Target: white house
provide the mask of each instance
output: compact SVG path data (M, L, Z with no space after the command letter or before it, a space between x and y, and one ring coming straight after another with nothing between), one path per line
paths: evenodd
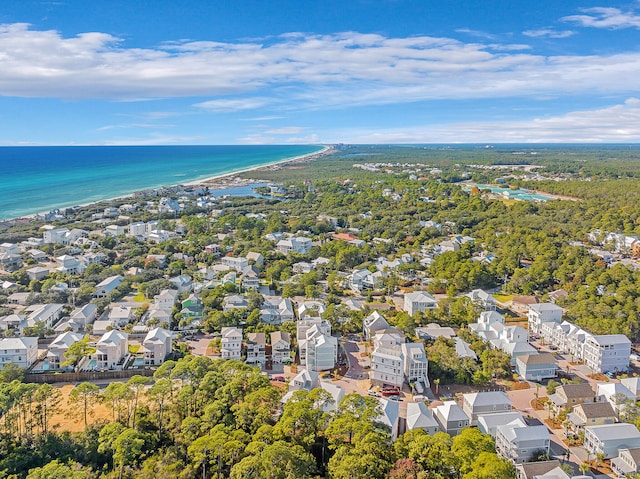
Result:
M321 332L318 325L313 325L306 333L305 344L306 348L305 359L306 368L311 371L326 371L334 368L337 360L337 338Z
M298 320L296 323L296 339L298 343L299 355L300 362L302 363L306 361L307 339L307 333L312 327L317 326L317 328L322 334L329 335L331 334L331 325L328 321L318 318L312 319Z
M246 268L247 268L249 264L247 258L240 257L225 256L221 258L221 263L226 266L230 269L238 272L242 272Z
M27 321L27 325L31 327L36 325L36 323L42 322L47 328L51 328L60 318L64 305L60 304L39 304L30 306L27 310L28 314L26 319Z
M107 296L120 285L123 279L121 275L115 275L110 277L109 277L99 283L96 287L96 291L93 296L97 298L102 298Z
M277 331L271 333L270 338L271 339L272 359L273 363L283 363L289 361L291 358L290 354L291 344L290 336L289 332Z
M391 348L377 347L371 355L371 379L374 384L395 386L400 388L404 382L404 360L402 351L399 347Z
M55 369L60 368L60 365L66 360L65 355L71 345L75 343L83 340L83 336L73 332L65 332L56 337L53 342L49 346L47 356L51 369Z
M547 427L543 425L533 426L528 426L523 419L517 419L505 425L497 426L496 431L496 452L501 456L517 464L530 461L534 453L541 451L549 453L550 443L550 436Z
M631 350L631 342L625 335L619 334L614 334L610 335L603 335L591 336L586 339L584 346L584 359L587 365L596 372L620 372L628 370Z
M560 307L552 303L542 303L538 304L533 304L529 306L528 321L529 330L530 334L541 334L542 330L541 327L543 322L550 322L561 323L562 319L563 309Z
M85 268L84 264L79 261L78 259L73 256L67 255L63 255L56 258L57 267L55 269L59 272L72 275L80 274L84 272Z
M466 295L473 302L485 311L495 311L496 307L496 300L492 295L481 289L475 289Z
M241 359L242 337L242 330L235 327L223 327L221 330L221 353L223 359L232 359L239 360Z
M159 294L154 296L154 309L172 310L176 302L178 295L178 291L171 289L164 289Z
M423 429L428 435L433 435L440 431L439 425L432 413L424 402L411 402L406 405L406 430Z
M507 412L511 411L512 407L512 401L503 391L489 391L487 392L470 393L463 395L463 410L470 419L470 425L475 427L478 423L478 418L483 415Z
M269 297L264 300L260 314L261 322L269 324L281 324L284 322L293 321L295 317L293 306L291 301L289 298Z
M372 313L363 320L363 335L366 341L370 340L377 331L387 329L390 327L386 319L377 311L375 311Z
M123 327L132 322L133 321L135 312L133 307L125 305L118 305L110 310L108 317L110 322L114 325L118 327Z
M477 423L478 428L482 433L489 434L495 439L497 431L497 427L508 424L517 419L522 419L522 414L514 409L506 412L498 412L490 414L483 414L478 416Z
M542 381L542 380L556 377L558 368L554 356L548 353L538 354L523 355L516 357L516 371L520 376L529 381Z
M639 471L640 471L640 448L636 447L634 448L624 448L619 450L618 456L611 459L611 468L618 478L624 478Z
M37 359L38 338L34 337L20 337L18 338L4 338L0 339L0 371L6 364L13 363L21 368L28 369Z
M584 427L584 448L594 455L600 453L604 454L604 459L610 459L617 456L620 449L636 448L640 446L640 433L635 425L624 423L617 424L590 426Z
M247 333L246 350L246 363L251 364L257 364L263 366L266 361L266 336L264 332L256 333Z
M437 305L437 300L424 291L418 291L416 292L406 293L404 296L404 308L407 313L412 316L416 313L435 309Z
M124 332L116 330L112 330L105 333L100 339L96 345L96 352L93 354L96 361L96 368L119 369L123 367L124 360L128 352L128 335Z
M291 237L291 238L278 241L277 246L277 251L285 255L292 253L303 254L301 255L307 254L310 250L312 246L312 239L305 237Z
M401 349L403 358L403 367L404 379L410 382L415 381L419 381L423 383L425 387L429 387L429 381L427 376L428 370L428 362L424 347L424 343L405 343L401 345Z
M148 332L143 341L142 345L144 349L144 357L145 365L159 365L163 363L166 358L172 351L172 337L171 332L162 328L154 328Z
M392 441L396 440L399 434L399 422L400 414L399 407L400 405L398 401L394 401L383 398L378 398L380 405L380 414L376 419L376 421L383 424L388 427L391 434Z
M451 436L456 436L464 429L469 427L470 419L459 405L454 401L446 401L441 405L436 406L432 411L434 416L440 427L441 431L445 432Z

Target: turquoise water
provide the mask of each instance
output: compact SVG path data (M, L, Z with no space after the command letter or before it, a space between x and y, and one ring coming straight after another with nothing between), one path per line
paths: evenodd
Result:
M0 220L127 195L139 190L184 183L273 163L289 158L320 151L321 146L305 145L280 145L252 146L194 146L86 147L0 147Z
M531 191L522 189L512 190L508 188L504 188L490 185L470 183L466 183L466 186L462 188L466 191L468 191L475 186L481 190L488 189L497 194L502 194L507 191L510 199L526 201L546 201L554 198L547 196L531 192Z
M97 364L97 360L92 358L88 364L87 369L89 369L91 370L96 368Z
M133 362L133 366L136 367L140 367L144 366L145 362L144 358L135 358Z

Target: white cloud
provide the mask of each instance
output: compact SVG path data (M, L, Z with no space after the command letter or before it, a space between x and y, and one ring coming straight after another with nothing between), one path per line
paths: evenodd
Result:
M101 141L94 144L106 146L152 146L159 145L182 144L198 144L203 142L204 138L200 136L170 136L154 135L146 138L118 138Z
M535 118L527 121L501 122L497 121L452 123L435 126L414 127L406 129L386 129L382 131L346 130L334 134L328 133L321 142L378 143L540 143L589 143L618 142L622 143L637 142L640 137L640 99L631 98L621 104L600 109L571 112L563 115L546 118Z
M99 98L123 101L175 97L201 97L214 99L196 104L197 108L221 113L269 107L273 110L339 108L357 105L403 103L437 99L463 99L584 94L630 95L637 91L637 78L640 71L640 52L634 51L612 55L545 56L523 51L527 45L466 43L450 38L422 36L399 38L353 32L319 35L294 33L259 41L238 43L176 41L165 43L156 48L127 48L122 40L104 33L92 32L65 39L59 32L34 30L24 23L0 26L0 95L24 97L50 97L68 99Z
M564 30L560 31L548 28L549 29L528 30L523 32L523 35L534 38L554 38L556 39L567 38L574 35L576 32L569 30Z
M633 28L640 28L640 15L633 12L624 12L618 8L604 7L595 7L591 8L581 9L584 14L563 17L561 20L569 22L574 22L582 26L588 27L612 29Z
M243 110L247 110L259 108L268 104L271 100L264 98L241 98L239 99L225 99L208 101L192 105L198 108L213 112L231 112Z

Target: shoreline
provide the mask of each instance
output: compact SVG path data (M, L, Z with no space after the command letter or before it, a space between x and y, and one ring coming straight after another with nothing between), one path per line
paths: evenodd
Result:
M128 194L107 198L71 206L59 206L53 207L49 210L0 220L0 225L2 224L23 221L34 221L38 216L43 215L55 210L63 210L67 208L84 208L104 202L111 202L133 197L138 193L145 191L153 191L165 188L172 188L180 186L206 186L212 190L244 186L259 182L258 180L238 178L236 175L264 169L277 168L290 163L295 164L314 160L326 156L334 151L333 146L324 145L322 149L315 152L284 159L261 165L233 171L183 183L178 183L167 185L155 186L134 191ZM234 179L234 182L228 181Z

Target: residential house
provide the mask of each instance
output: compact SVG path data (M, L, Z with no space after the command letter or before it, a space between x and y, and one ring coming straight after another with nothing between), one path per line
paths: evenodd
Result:
M172 310L176 302L178 295L178 291L171 289L163 289L159 294L154 296L154 309Z
M449 327L443 327L436 323L428 323L425 327L421 327L415 328L415 332L417 336L421 339L426 340L434 340L439 337L443 337L449 339L455 338L456 334L453 328Z
M555 393L550 395L549 399L553 404L557 414L562 410L569 410L575 406L583 403L594 402L596 395L591 387L588 383L581 383L577 384L564 384L556 388Z
M464 429L469 427L470 419L459 405L454 401L446 401L442 404L432 409L433 415L440 427L441 431L445 432L451 436L456 436Z
M185 275L180 275L169 279L169 282L177 289L179 294L193 290L193 281L189 276Z
M609 402L618 415L623 412L628 402L635 404L636 398L634 393L630 391L621 383L600 383L597 385L596 398L597 401L605 401Z
M481 289L475 289L466 295L475 304L484 311L496 311L496 300L492 295Z
M466 394L463 395L463 410L470 419L470 426L477 426L479 416L483 415L499 413L511 411L512 407L512 401L503 391L489 391L487 392L482 392Z
M542 451L549 454L550 442L550 435L547 427L543 425L533 426L528 426L523 419L517 419L507 424L496 427L496 452L501 456L510 460L516 464L530 461L535 453Z
M620 381L626 388L636 396L636 399L640 399L640 377L635 376L631 377L623 378Z
M291 357L290 355L291 343L289 332L277 331L271 333L270 337L272 354L271 358L273 363L284 363L290 361Z
M312 239L305 237L292 237L288 239L281 239L277 244L277 251L282 254L287 255L291 253L295 253L303 255L308 253L312 246Z
M331 326L328 321L317 318L312 319L304 319L296 321L296 338L299 350L299 357L301 365L306 359L306 349L307 333L313 326L317 326L317 329L322 333L326 335L331 335Z
M298 316L300 320L316 318L320 318L326 309L324 303L317 301L306 301L299 305L298 312Z
M22 257L18 254L6 252L2 252L4 253L0 253L0 268L7 272L12 272L18 269L22 266Z
M284 322L292 321L295 319L295 315L292 303L289 298L273 297L267 297L264 301L260 312L261 322L269 324L274 324L278 325Z
M84 272L85 268L84 264L79 261L78 259L73 256L67 255L63 255L56 258L57 268L56 266L55 270L61 273L72 275L80 274Z
M248 269L243 275L241 284L245 291L258 291L260 287L260 281L258 273L251 269Z
M249 304L247 297L238 295L229 295L224 298L223 305L223 311L226 312L230 311L234 309L238 309L247 308Z
M589 426L584 427L584 447L591 455L603 454L605 459L610 459L617 456L620 449L640 448L640 432L636 426L632 424L622 423L605 425Z
M377 331L387 329L390 327L388 323L384 317L378 312L374 311L373 313L366 317L363 321L363 335L366 341L370 340Z
M597 402L593 403L584 403L574 406L571 412L567 414L567 419L571 422L570 427L574 433L578 434L579 432L583 431L585 426L613 424L617 421L617 415L612 406L609 402Z
M561 323L562 319L563 309L560 307L552 303L543 303L539 304L531 304L528 313L528 320L529 332L531 335L536 334L542 334L542 323L548 322Z
M380 403L380 415L375 420L375 421L384 425L389 429L392 441L396 440L399 434L400 413L399 409L400 405L398 401L389 400L385 398L378 398L378 402Z
M376 347L371 355L371 379L373 384L377 384L385 386L390 386L401 387L404 382L404 359L402 351L399 347L388 348L382 347Z
M249 262L249 264L253 264L256 268L260 269L263 267L264 263L264 257L261 253L255 252L251 252L247 253L246 258Z
M45 243L50 244L63 244L65 236L69 231L67 228L56 228L51 225L46 225L42 227L43 233L43 239Z
M264 367L266 360L266 334L261 332L261 333L247 333L246 350L246 363L251 364L256 364Z
M27 275L30 281L37 280L42 280L48 277L50 273L50 271L48 268L40 266L36 266L26 270Z
M75 343L83 340L83 336L73 332L65 332L56 337L52 343L48 347L47 359L49 360L50 369L59 369L61 365L66 360L65 355L71 345Z
M112 330L105 333L100 339L96 345L96 352L93 354L96 361L96 368L115 369L122 369L125 358L128 353L128 335L124 332L116 330Z
M237 272L241 272L249 266L248 258L241 257L225 256L221 258L221 263L228 268Z
M406 404L406 430L423 429L430 437L440 431L439 425L432 413L424 402L411 402Z
M119 275L115 275L107 278L96 285L96 290L93 297L100 298L106 297L122 283L123 277Z
M128 324L133 322L135 315L135 311L133 307L125 305L117 305L111 309L108 316L109 320L114 326L122 328Z
M611 468L614 474L616 474L618 478L625 478L629 475L640 472L640 447L634 447L632 448L626 448L620 449L618 455L611 459Z
M26 318L28 327L34 326L38 323L43 323L48 328L52 328L56 323L60 319L64 305L62 304L36 304L28 307L26 311L28 314Z
M478 429L483 433L491 435L495 440L498 426L505 425L510 423L517 419L523 419L522 414L518 411L514 410L510 410L506 412L499 412L488 414L482 414L478 416L477 423Z
M404 296L404 308L407 313L412 316L416 313L435 309L437 305L437 300L424 291L418 291L416 292L406 293Z
M428 370L428 362L424 347L424 343L405 343L401 345L401 349L403 360L403 367L404 379L409 382L418 381L423 383L425 387L429 387L429 381L427 376Z
M147 333L142 344L144 351L144 364L152 366L162 364L172 351L172 335L170 331L162 328L154 328Z
M22 315L12 314L0 318L0 330L7 331L15 331L22 335L22 331L27 325L26 316Z
M612 334L610 335L603 335L591 336L587 338L584 344L584 359L588 367L595 371L600 373L611 372L619 372L626 371L629 365L631 350L631 341L625 335L619 334Z
M0 371L6 365L12 363L23 369L28 369L34 364L37 359L38 349L38 338L34 337L20 337L16 338L0 338Z
M221 331L221 354L223 359L232 359L239 360L241 359L242 337L242 330L235 327L223 327Z
M307 369L311 371L324 371L333 369L337 360L337 338L322 332L317 325L313 325L306 333L305 344L306 349L305 356L305 364Z
M563 476L559 475L555 475L549 478L548 473L554 474L561 464L559 460L551 460L547 461L527 462L516 465L516 475L517 479L572 479L572 476L567 475Z
M542 381L542 380L556 377L558 368L554 356L548 353L541 354L524 355L516 357L516 372L523 378L528 381Z
M196 295L192 293L188 298L184 300L181 305L182 309L179 311L183 318L189 320L189 321L202 319L204 312L204 306L201 299Z

